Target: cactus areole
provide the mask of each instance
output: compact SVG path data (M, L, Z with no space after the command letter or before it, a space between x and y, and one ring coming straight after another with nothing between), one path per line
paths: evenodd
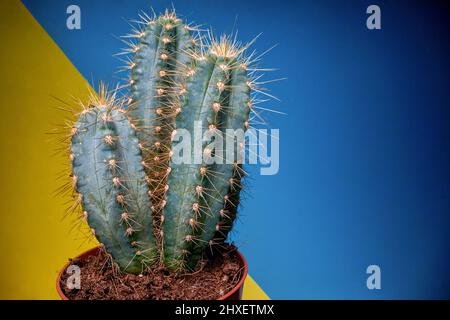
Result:
M174 273L194 271L206 256L223 246L236 218L245 171L237 158L242 146L220 151L221 157L228 160L221 163L208 161L208 156L216 155L220 150L210 148L211 139L197 138L200 147L189 148L186 157L201 160L185 163L174 160L174 153L184 141L176 138L180 131L194 132L196 126L212 135L219 133L226 137L228 129L245 131L248 127L252 103L251 93L253 80L249 73L250 58L245 56L246 46L237 44L231 37L223 36L217 39L210 35L206 41L196 28L185 25L172 11L158 17L144 19L134 33L126 37L135 39L126 51L132 55L126 67L129 71L128 96L117 98L116 92L108 92L103 85L84 106L70 132L70 157L75 198L82 209L82 216L87 222L93 235L123 273L139 274L153 266L163 266Z

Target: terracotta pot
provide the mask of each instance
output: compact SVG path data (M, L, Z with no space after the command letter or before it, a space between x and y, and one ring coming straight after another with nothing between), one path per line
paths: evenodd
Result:
M230 291L223 296L217 299L220 300L241 300L242 296L244 281L247 276L248 272L248 265L243 255L237 250L238 257L241 259L241 263L244 267L242 276L240 280L236 286ZM59 295L62 300L70 300L64 293L61 287L61 280L62 276L66 269L71 263L68 261L58 274L56 281L56 289ZM74 258L78 260L82 260L90 256L97 255L99 251L99 247L95 247Z

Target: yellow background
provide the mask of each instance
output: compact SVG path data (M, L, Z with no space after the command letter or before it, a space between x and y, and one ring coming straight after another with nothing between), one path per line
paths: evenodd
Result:
M63 218L68 199L56 196L54 192L64 182L56 177L66 168L67 160L61 155L54 155L58 146L55 142L55 138L48 134L63 123L67 114L57 108L64 105L54 97L70 102L72 96L81 97L86 96L89 86L87 82L43 29L22 4L16 0L1 0L0 5L0 37L1 41L0 68L2 74L0 86L1 111L0 122L0 198L2 211L0 222L0 299L58 299L54 283L58 272L68 258L73 257L96 244L83 242L83 236L77 229L71 230L73 217ZM267 299L267 296L249 276L244 287L244 299Z

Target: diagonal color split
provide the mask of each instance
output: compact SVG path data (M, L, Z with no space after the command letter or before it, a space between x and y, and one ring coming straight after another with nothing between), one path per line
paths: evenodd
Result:
M64 159L60 156L53 156L56 147L47 133L64 121L65 113L55 108L62 105L54 97L71 102L71 95L82 97L86 95L89 87L87 82L45 31L20 2L15 0L7 0L0 3L0 36L3 49L0 54L0 68L3 73L0 83L0 96L4 110L0 122L0 142L3 152L0 158L0 192L3 196L2 203L3 207L2 222L0 229L0 251L4 254L0 266L0 299L57 299L55 280L58 270L68 259L92 247L94 243L81 243L82 235L70 231L71 226L70 219L62 220L66 200L55 197L52 192L62 183L56 179L58 174L65 169ZM268 297L252 278L248 277L244 290L244 299L268 299Z

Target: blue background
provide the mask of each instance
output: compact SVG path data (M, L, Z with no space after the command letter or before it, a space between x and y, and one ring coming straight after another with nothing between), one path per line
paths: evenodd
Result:
M147 1L27 0L23 2L85 77L94 84L101 80L112 84L119 80L114 72L121 63L112 56L124 46L115 38L131 30L125 20L136 18L140 9L150 13L150 5L158 12L173 5L189 21L212 26L217 33L232 31L235 24L241 40L245 41L262 32L254 48L261 52L274 45L279 45L264 57L264 66L280 68L271 77L288 77L286 81L272 84L270 88L283 102L271 105L289 115L267 114L271 127L280 128L280 172L274 176L258 176L258 168L251 168L252 174L250 196L244 203L235 239L249 261L250 273L271 298L304 299L387 299L450 298L450 168L449 55L450 10L448 5L439 2L379 1L275 1L265 3L259 0L197 1ZM382 14L382 30L371 31L366 28L366 7L371 4L379 4ZM80 5L82 15L82 30L71 31L66 28L66 7L71 4ZM380 265L382 273L382 290L368 290L366 286L366 267L371 264Z

